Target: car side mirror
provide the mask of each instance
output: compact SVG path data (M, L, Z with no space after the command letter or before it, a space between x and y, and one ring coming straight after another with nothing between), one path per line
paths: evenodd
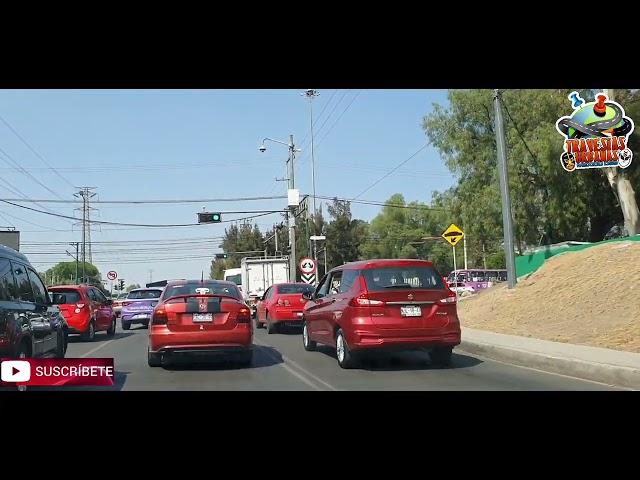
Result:
M313 300L313 293L311 292L305 292L302 294L302 298L308 300Z

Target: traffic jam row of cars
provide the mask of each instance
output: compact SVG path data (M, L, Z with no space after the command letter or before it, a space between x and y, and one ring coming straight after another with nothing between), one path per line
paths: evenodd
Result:
M252 311L235 282L213 280L170 280L165 287L134 289L125 298L109 299L97 288L89 285L64 285L46 288L24 255L4 247L0 250L0 356L24 357L65 356L68 334L78 334L86 341L92 341L98 331L114 336L118 315L124 330L138 323L148 328L148 365L155 368L180 360L192 361L213 356L226 356L248 367L253 361L255 329L266 327L267 334L274 334L284 327L299 327L301 334L301 348L310 353L320 344L335 348L338 364L343 368L354 368L368 355L403 350L421 350L429 352L432 363L445 366L450 362L453 348L461 342L460 325L456 309L456 296L430 262L421 260L374 260L349 263L335 268L328 272L315 287L302 283L278 283L268 288L257 305L254 325Z

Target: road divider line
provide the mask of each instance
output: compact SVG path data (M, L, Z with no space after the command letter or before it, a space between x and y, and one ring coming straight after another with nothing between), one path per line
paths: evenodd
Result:
M113 340L109 340L105 342L93 349L80 356L80 358L85 358L109 344L115 340L114 338Z
M338 391L338 389L328 383L312 373L307 370L296 362L281 353L280 354L286 366L287 363L298 369L302 374L314 380L325 387L332 391ZM254 343L267 347L276 348L272 345L266 344L254 338Z
M280 363L278 358L274 355L267 351L268 350L261 349L261 351L290 373L315 390L320 391L323 389L314 383L303 375L297 372L285 363ZM259 344L263 346L269 346L264 344Z

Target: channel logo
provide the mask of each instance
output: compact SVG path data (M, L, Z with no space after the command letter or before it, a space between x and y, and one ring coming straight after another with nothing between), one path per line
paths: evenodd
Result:
M31 365L28 361L20 360L9 360L1 362L0 368L1 370L0 375L2 382L15 383L28 382L31 378Z

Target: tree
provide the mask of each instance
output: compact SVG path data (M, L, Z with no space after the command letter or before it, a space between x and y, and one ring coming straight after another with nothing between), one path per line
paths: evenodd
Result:
M331 220L326 228L326 241L328 270L333 267L360 259L360 245L365 241L368 230L368 224L361 220L352 218L350 203L346 201L335 200L327 207Z
M61 262L46 271L45 274L51 285L69 283L75 283L76 279L76 261L70 262ZM86 283L102 287L101 276L99 270L93 265L89 263L85 263L84 271L86 278L84 279L84 283ZM83 271L82 262L78 262L78 280L83 283L82 275Z
M559 158L562 151L562 138L554 127L557 119L566 114L569 106L568 90L519 90L504 92L505 130L516 249L521 254L529 247L569 240L600 240L610 226L621 220L622 213L602 172L593 170L567 173L560 167ZM492 92L485 90L449 91L449 108L435 105L432 113L424 119L423 127L430 141L440 152L447 166L458 178L457 185L445 195L453 222L459 221L474 242L473 254L476 258L480 247L486 247L495 244L502 236L502 225L492 100ZM625 174L638 180L638 170L633 164ZM631 141L638 141L635 133Z
M130 284L130 285L126 287L126 292L129 292L135 289L138 289L142 287L138 284Z

